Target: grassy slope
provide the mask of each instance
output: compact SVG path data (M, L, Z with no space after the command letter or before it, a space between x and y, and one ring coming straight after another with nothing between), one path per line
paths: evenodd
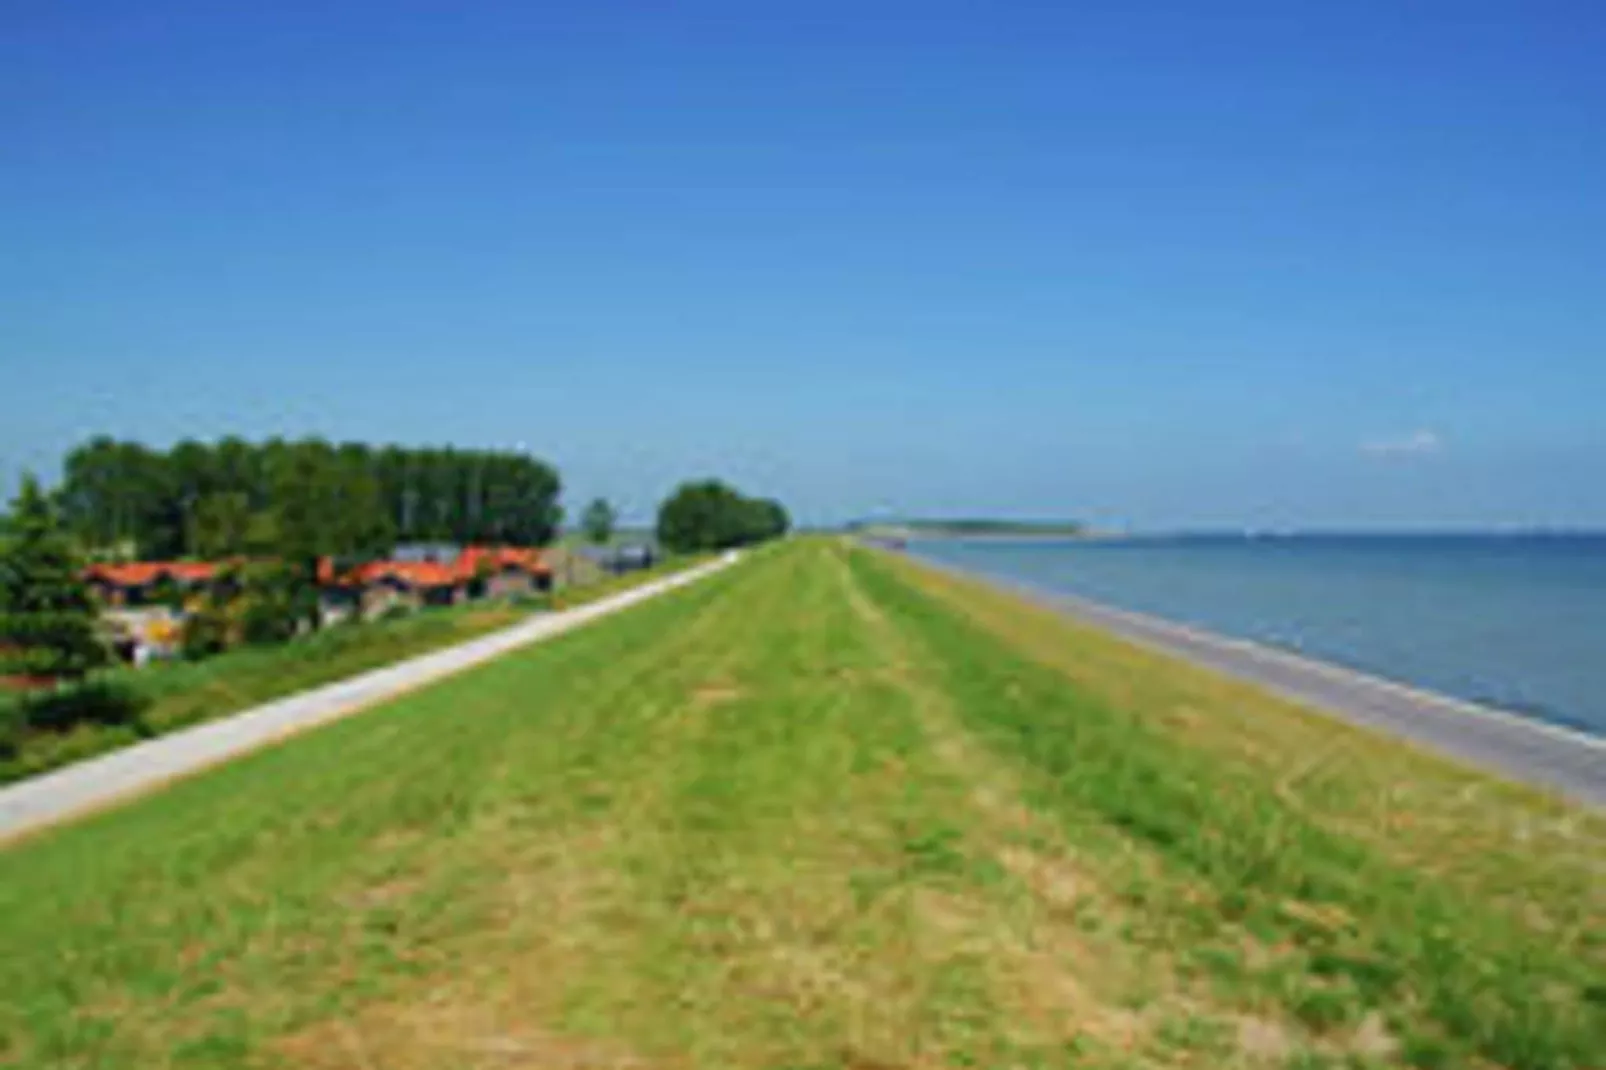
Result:
M357 628L336 627L287 645L235 650L200 662L180 662L112 671L107 677L127 684L149 702L134 723L114 726L87 723L65 733L36 733L25 738L16 755L0 758L0 784L21 779L161 735L477 637L514 624L528 615L531 609L497 600L430 610L397 619L371 622ZM561 591L554 602L558 608L580 605L698 562L699 557L672 558L651 570L605 578Z
M31 1066L755 1067L1386 1065L1487 1059L1521 1067L1590 1065L1603 1049L1601 973L1601 822L1460 773L957 582L821 541L802 541L635 610L0 855L0 1060ZM1404 776L1414 796L1377 801Z
M177 662L138 669L119 669L106 674L108 679L126 685L148 702L134 723L122 725L83 724L66 733L36 733L26 737L15 756L0 759L0 783L21 779L176 730L470 638L514 623L529 612L500 603L424 611L409 618L369 623L359 628L336 627L289 645L235 650L200 662Z

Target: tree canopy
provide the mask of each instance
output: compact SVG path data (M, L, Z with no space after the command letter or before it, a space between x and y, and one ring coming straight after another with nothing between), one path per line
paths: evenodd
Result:
M80 445L67 456L60 496L70 529L89 547L150 558L213 557L281 550L294 557L305 551L343 555L384 549L395 541L492 542L539 546L551 541L560 520L558 475L550 465L518 453L331 443L318 439L253 443L232 436L210 444L186 440L165 451L101 436Z
M789 516L779 502L772 499L750 498L723 482L713 478L681 484L660 506L657 522L657 538L663 546L677 552L719 550L758 542L783 535L790 526Z
M589 502L582 515L582 527L589 542L600 545L608 543L612 536L617 520L616 510L606 499L598 498Z
M74 680L105 661L105 653L95 635L95 608L80 576L81 564L58 522L54 508L32 475L25 477L10 516L9 530L0 544L0 676Z

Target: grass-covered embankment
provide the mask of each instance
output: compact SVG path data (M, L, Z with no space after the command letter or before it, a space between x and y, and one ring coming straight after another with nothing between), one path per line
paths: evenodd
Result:
M353 625L337 625L283 645L240 648L202 661L158 663L141 669L124 668L98 674L96 679L110 691L117 718L109 723L87 719L66 730L14 728L0 732L0 784L19 780L138 742L465 641L511 625L549 604L556 608L576 607L702 561L700 557L668 558L654 568L565 587L552 596L516 602L497 600L422 610L411 615ZM15 702L15 697L0 695L0 702Z
M124 668L97 675L97 681L112 691L125 723L82 722L65 731L40 730L19 732L6 753L0 751L0 783L21 779L163 734L474 637L514 623L529 613L530 608L489 603L421 611L406 617L355 625L338 625L284 645L239 648L201 661L160 663L141 669Z
M1602 1048L1602 821L1511 790L1074 626L986 589L824 541L798 540L677 593L0 854L0 1061L32 1066L716 1067L1594 1065Z

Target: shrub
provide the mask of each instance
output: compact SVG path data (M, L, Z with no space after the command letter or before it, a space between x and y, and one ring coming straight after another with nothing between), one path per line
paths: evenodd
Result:
M267 563L250 566L244 571L242 590L230 609L236 620L239 641L255 645L282 643L293 637L304 617L298 602L297 582L294 573L280 565Z
M128 683L104 679L93 679L77 684L23 694L11 700L16 708L8 714L0 710L0 736L7 731L7 721L14 740L25 730L64 732L82 724L123 725L135 723L148 701L142 693Z
M6 538L0 542L0 677L77 679L104 663L107 655L96 636L96 612L87 588L80 576L81 562L61 528L55 508L33 477L26 476L9 518Z
M0 759L9 759L15 757L20 748L21 738L26 725L25 713L18 695L0 692Z
M221 652L226 648L228 635L228 620L222 611L208 605L193 612L184 620L181 643L183 656L188 660L197 661Z

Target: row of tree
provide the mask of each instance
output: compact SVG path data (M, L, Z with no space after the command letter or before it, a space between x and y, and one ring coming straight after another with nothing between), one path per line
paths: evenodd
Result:
M432 501L446 502L436 526L409 526L389 516L386 483L373 471L375 458L388 453L313 441L249 446L231 439L209 448L186 442L165 454L100 439L75 452L65 486L52 496L28 476L9 516L0 516L0 679L77 679L105 659L93 627L96 612L81 578L81 547L128 544L150 555L247 556L204 606L187 615L186 650L205 655L239 642L275 642L318 624L317 563L322 556L354 558L385 552L400 533L454 540L548 541L557 527L556 475L524 457L439 451L451 458L478 458L507 477L487 494L477 482L468 497L479 509L464 509L450 493ZM786 510L775 500L751 498L716 479L681 484L660 507L656 532L662 547L675 553L720 550L778 537L790 527ZM593 541L607 541L616 518L611 506L599 499L586 510L585 525ZM119 484L118 474L135 482L133 490ZM419 503L409 496L402 501L409 511Z
M66 459L59 499L66 522L87 547L148 558L217 557L279 550L298 557L302 551L348 555L382 552L397 541L491 542L538 546L550 542L561 520L559 477L551 465L515 452L334 444L318 439L253 443L232 436L210 444L187 440L165 450L99 436L74 449Z
M721 550L759 542L784 535L790 526L790 518L782 505L774 499L753 498L718 480L709 479L681 484L661 506L657 517L656 534L661 545L674 552Z

